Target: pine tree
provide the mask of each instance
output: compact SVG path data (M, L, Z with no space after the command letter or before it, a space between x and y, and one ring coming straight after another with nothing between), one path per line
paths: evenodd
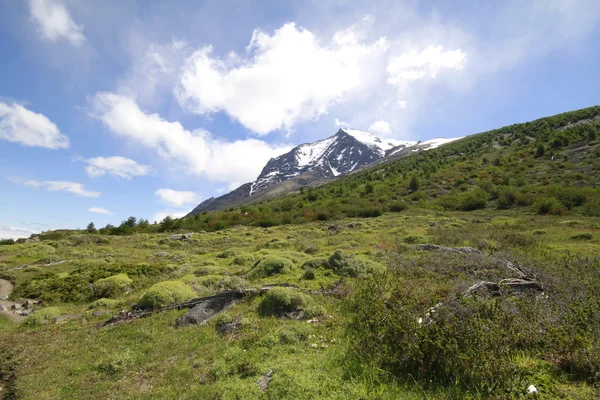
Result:
M420 183L418 177L415 175L413 175L409 183L409 190L413 192L417 191L420 187Z
M95 233L96 231L96 230L95 226L93 222L90 222L87 226L87 231L90 233Z

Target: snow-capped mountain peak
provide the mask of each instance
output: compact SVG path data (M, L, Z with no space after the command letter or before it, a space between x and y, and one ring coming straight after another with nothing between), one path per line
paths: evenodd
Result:
M290 179L294 181L285 191L293 187L309 185L313 182L324 182L342 175L349 174L364 166L369 165L381 160L396 158L418 151L428 150L457 139L447 139L441 138L429 140L424 142L410 141L401 141L387 138L382 139L370 133L356 129L342 128L334 135L322 140L297 146L287 153L272 159L267 163L255 181L243 185L230 193L217 198L210 198L196 207L189 215L193 215L206 210L224 209L234 204L242 204L260 196L272 187Z
M401 141L393 139L381 139L367 132L362 131L354 129L343 128L341 130L367 146L377 148L381 152L385 153L389 149L403 145L408 147L417 143L416 141Z

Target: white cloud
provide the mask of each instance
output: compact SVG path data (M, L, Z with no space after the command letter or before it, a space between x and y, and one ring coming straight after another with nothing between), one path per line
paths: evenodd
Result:
M335 118L334 122L334 126L337 127L347 127L350 125L347 122L339 120L338 118Z
M397 87L400 95L407 91L412 83L419 80L436 79L439 74L444 70L462 70L465 65L467 57L467 53L460 49L444 51L444 47L440 45L435 46L431 45L420 51L415 50L404 52L398 56L392 58L387 67L388 78L387 82ZM407 103L405 99L399 99L398 103L401 108L405 108Z
M11 142L15 142L25 146L37 146L52 149L67 148L69 145L69 140L65 135L61 134L57 126L44 115L29 110L21 105L14 103L10 105L0 101L0 138Z
M158 212L154 214L150 220L152 222L156 222L160 223L161 222L168 216L172 217L173 218L180 218L186 215L188 213L186 212L177 212L161 211L163 212Z
M94 213L108 215L112 215L114 214L110 211L106 209L99 207L92 207L87 210L88 211Z
M64 4L59 0L29 0L31 19L42 38L54 42L62 38L67 40L72 44L78 46L87 40L83 34L83 25L74 22Z
M13 182L22 184L27 187L38 188L43 188L49 191L55 192L56 191L64 191L72 193L80 196L94 198L98 197L102 194L99 192L86 190L83 184L74 182L64 181L45 181L27 180L23 180L19 178L9 179Z
M385 37L366 44L353 27L335 34L330 44L324 44L314 33L288 22L271 35L260 30L254 30L245 57L232 52L225 58L214 57L211 45L204 47L194 52L184 65L176 93L183 107L201 115L223 110L247 128L258 134L263 135L278 129L290 129L296 122L314 119L326 113L330 106L342 102L348 93L362 85L378 57L383 56L387 48Z
M10 239L27 238L37 232L24 228L14 227L1 223L0 224L0 239Z
M387 135L391 133L392 131L390 125L387 121L381 120L376 120L378 121L374 121L369 127L368 130L373 133L379 133L377 134Z
M197 197L196 193L189 191L177 191L172 189L164 188L156 190L155 195L160 198L161 201L166 204L175 207L182 207L186 205L191 203L195 204L197 201Z
M183 167L190 173L200 176L204 176L213 181L226 183L233 188L256 178L268 160L290 150L290 146L272 145L256 139L250 139L227 142L212 138L209 132L202 130L188 131L178 122L167 121L157 114L150 114L143 112L135 101L130 97L105 92L99 93L90 100L94 113L112 132L154 149L163 157L168 159L172 164L178 164Z
M117 177L129 180L136 176L143 176L148 174L151 170L150 166L138 164L136 161L120 156L115 156L111 157L96 157L85 160L89 165L84 168L88 176L93 177L100 177L108 174Z

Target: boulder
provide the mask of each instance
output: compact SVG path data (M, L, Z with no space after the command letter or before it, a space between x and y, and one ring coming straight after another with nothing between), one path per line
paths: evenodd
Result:
M243 292L227 292L209 297L203 299L175 322L176 327L186 326L191 324L202 325L212 318L215 314L222 312L232 304L245 296Z

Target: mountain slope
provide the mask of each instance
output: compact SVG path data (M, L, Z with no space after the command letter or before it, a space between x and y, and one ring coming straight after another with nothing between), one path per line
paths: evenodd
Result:
M191 216L206 211L220 210L264 200L273 197L274 192L279 195L291 192L306 186L317 186L335 178L351 173L363 167L388 158L398 158L415 151L426 150L457 139L433 139L427 142L407 141L400 141L392 139L381 139L367 132L344 128L332 136L316 142L299 145L287 153L270 160L255 181L245 184L231 192L217 198L211 198L201 203L187 215ZM284 187L274 191L274 187L286 181L291 181Z
M310 173L302 174L272 186L259 195L232 205L233 210L212 213L179 220L175 226L195 230L214 230L233 225L250 225L269 226L283 224L298 224L314 220L333 220L351 216L374 216L386 211L414 207L467 211L484 207L507 209L522 207L530 212L537 213L600 215L600 161L600 105L473 135L442 145L443 140L428 141L394 152L388 149L388 156L333 180L314 181L301 187L296 180L303 179L308 183Z

